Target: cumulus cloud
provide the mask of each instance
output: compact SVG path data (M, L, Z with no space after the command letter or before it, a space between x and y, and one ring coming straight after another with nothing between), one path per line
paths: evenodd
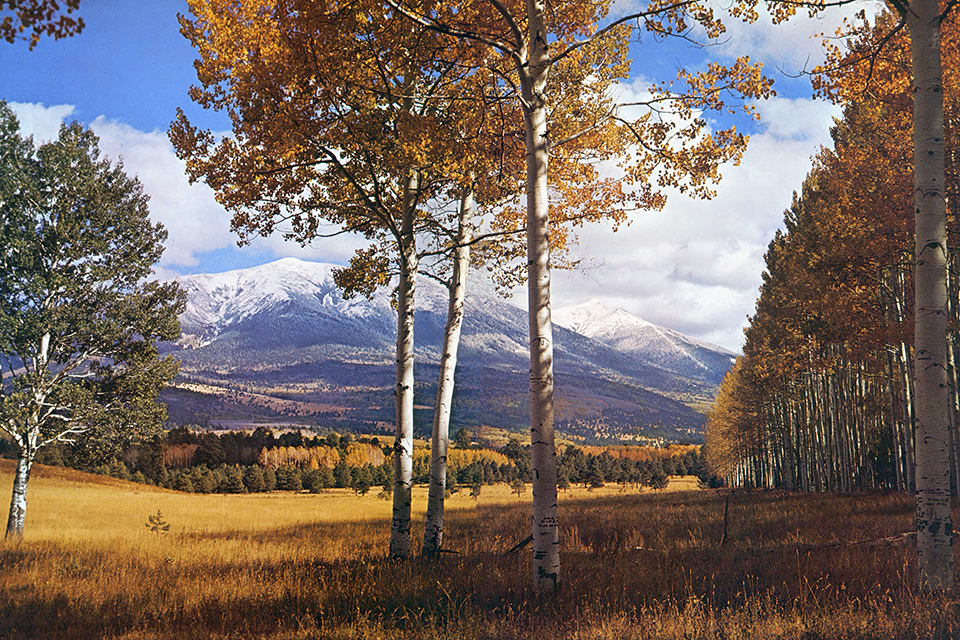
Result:
M752 59L763 60L768 69L775 68L791 76L810 71L824 60L822 45L824 38L832 38L845 20L864 10L869 17L883 9L882 3L866 0L859 0L841 6L831 7L812 17L802 8L798 8L798 13L789 20L780 24L774 24L764 4L758 7L759 19L752 23L729 19L725 21L726 30L724 43L720 50L728 56L750 55Z
M698 201L672 193L664 211L634 213L631 225L613 233L602 225L587 227L580 233L580 251L585 260L585 270L554 273L554 307L568 306L596 298L609 305L619 307L648 320L736 350L740 348L747 315L752 314L763 267L763 254L810 165L810 157L829 141L829 128L837 111L834 106L813 100L776 98L756 104L762 116L761 133L753 135L741 165L724 167L716 198L710 201Z
M833 37L846 18L850 19L861 10L872 16L883 9L883 3L872 0L856 0L847 4L827 8L814 17L801 7L791 19L775 25L764 3L757 3L758 20L751 22L744 22L729 15L731 3L711 2L714 12L723 22L725 31L717 43L709 44L709 56L732 58L748 54L753 60L762 60L769 70L777 69L791 75L796 75L810 70L823 61L822 39ZM648 5L642 0L615 0L611 16L615 18L646 10ZM649 34L639 33L639 38L649 38ZM695 32L692 39L696 40L698 36Z
M204 184L189 184L184 171L184 163L177 158L165 133L159 131L143 132L121 123L108 120L101 116L91 123L91 128L99 136L101 151L114 162L121 161L127 174L136 175L150 198L151 218L165 225L169 235L161 266L174 270L178 267L190 267L197 264L199 253L228 247L233 241L229 229L229 214L216 203L212 191Z
M8 104L16 115L20 123L21 133L25 136L33 136L36 146L57 139L61 124L74 113L75 107L71 105L59 105L48 107L34 103L20 103L12 102Z
M606 225L593 225L580 230L579 252L586 268L576 272L554 272L553 302L555 307L577 304L595 298L655 322L735 350L740 348L747 316L753 312L765 251L795 190L799 188L820 145L829 143L829 130L837 108L805 97L790 99L781 96L755 105L762 116L740 166L726 166L714 200L703 202L672 193L665 211L634 213L631 224L614 235ZM188 185L183 169L163 131L144 132L101 117L90 124L101 137L101 149L114 160L122 158L127 172L138 175L151 199L152 216L166 225L170 235L160 273L172 275L215 269L209 254L233 252L237 237L229 231L229 217L205 185ZM845 15L864 7L877 6L865 3L825 12L819 20L800 16L784 25L774 26L765 15L754 25L728 20L725 41L707 52L719 59L746 54L765 63L769 73L795 74L820 62L819 33L832 33ZM261 262L288 256L343 264L364 241L348 235L320 240L305 248L276 236L254 240L251 246L239 250ZM71 106L13 105L26 129L40 140L55 138L60 122L74 114ZM651 80L638 78L622 88L621 100L643 99ZM652 78L659 73L654 56L647 56ZM809 95L809 86L790 95ZM780 74L778 84L789 84L789 78ZM526 297L518 294L513 301L522 305Z
M169 234L164 255L157 269L158 276L166 278L193 272L204 265L203 259L206 254L236 248L237 236L230 231L230 214L217 203L211 189L202 183L188 184L183 161L177 158L165 132L159 131L144 132L100 116L89 125L99 138L101 152L113 162L122 162L125 172L137 176L150 198L150 218L164 225ZM259 262L288 257L344 263L363 242L353 236L342 236L317 241L307 248L283 240L279 234L271 237L254 239L249 246L235 250L248 252ZM45 106L37 104L11 103L20 123L23 135L33 135L37 144L57 138L60 125L74 113L74 107L67 105Z

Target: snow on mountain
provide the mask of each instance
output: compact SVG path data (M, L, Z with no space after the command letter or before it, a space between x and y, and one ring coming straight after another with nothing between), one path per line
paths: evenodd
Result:
M240 337L238 348L334 345L388 351L395 341L395 313L386 290L378 291L372 301L360 296L345 301L332 276L334 265L288 258L260 266L216 274L187 276L177 279L188 293L188 306L181 319L184 346L200 347L231 333ZM573 332L558 331L556 348L568 363L625 371L638 362L648 371L651 367L696 380L718 383L733 363L733 353L643 320L621 309L613 309L595 301L553 311L554 323ZM524 367L527 354L526 312L502 300L478 294L468 295L461 349L466 357L482 358L488 363ZM417 289L416 341L418 352L437 360L446 318L447 292L430 279L419 278Z
M181 362L181 377L245 389L269 381L271 388L287 389L285 400L306 393L319 405L341 407L327 414L310 407L295 416L364 429L393 419L392 393L396 339L396 313L390 303L390 289L379 290L371 301L361 296L346 301L332 279L333 265L288 258L254 268L178 278L188 295L187 310L181 315L182 339L173 348ZM644 429L681 438L696 438L704 417L692 407L710 399L733 354L647 322L621 311L590 303L556 311L555 344L559 424L568 432L603 438ZM529 389L527 311L495 297L476 292L468 294L459 358L455 418L465 424L518 427L528 419L525 399ZM433 280L417 279L415 333L420 404L431 403L447 311L447 291ZM229 394L203 399L180 389L167 392L168 404L181 421L197 420L196 415L244 415L267 411L262 404L252 409ZM429 415L420 416L427 428Z
M180 277L178 281L187 292L188 306L180 320L185 339L203 345L247 321L269 313L282 315L287 311L306 309L314 313L342 316L358 320L392 313L386 294L380 293L371 302L360 296L346 301L333 280L332 272L336 265L301 261L294 258L286 258L265 265L215 274L206 274Z
M581 304L553 310L553 320L556 324L608 345L625 354L632 354L651 364L697 379L719 382L734 363L735 354L721 347L691 338L680 333L651 323L622 309L608 307L595 299Z

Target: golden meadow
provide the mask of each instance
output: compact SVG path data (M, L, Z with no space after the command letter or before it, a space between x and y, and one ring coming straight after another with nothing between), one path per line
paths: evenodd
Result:
M528 534L529 489L519 498L506 485L484 486L478 499L463 491L449 498L445 546L451 551L438 560L387 561L390 502L340 489L318 494L197 495L180 493L59 468L38 466L31 481L24 540L0 544L0 639L217 638L612 638L689 639L960 638L960 600L922 596L912 591L915 550L911 538L912 500L903 494L801 495L766 492L732 494L698 489L692 478L674 479L667 491L574 488L561 494L563 586L560 596L542 601L531 595L529 550L505 553ZM414 496L415 527L421 527L427 492L418 486ZM0 460L0 491L9 496L13 465ZM153 531L149 518L159 514L168 531Z

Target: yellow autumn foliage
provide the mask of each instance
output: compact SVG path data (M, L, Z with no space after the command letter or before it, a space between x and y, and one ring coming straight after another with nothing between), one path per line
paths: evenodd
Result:
M471 449L467 450L455 449L447 449L447 466L449 470L456 472L475 462L486 460L501 466L512 465L511 460L503 454L489 449ZM414 464L420 461L429 466L430 450L423 448L414 450Z

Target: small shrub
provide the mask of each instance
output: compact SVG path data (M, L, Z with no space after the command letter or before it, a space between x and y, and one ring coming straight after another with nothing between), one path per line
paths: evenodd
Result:
M169 532L170 528L170 524L165 521L161 511L158 508L156 515L149 515L147 523L145 525L149 530L158 535Z

